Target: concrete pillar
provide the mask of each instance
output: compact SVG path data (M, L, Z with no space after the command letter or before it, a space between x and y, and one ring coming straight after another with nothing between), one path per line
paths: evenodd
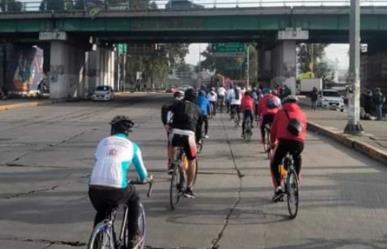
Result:
M116 69L115 64L115 60L114 53L113 49L104 47L98 47L96 51L87 52L86 58L87 60L87 83L89 91L89 96L93 92L96 86L103 85L109 85L114 89L115 86L114 81L114 77Z
M273 84L286 85L291 89L293 95L296 93L296 70L297 64L296 45L296 41L290 40L286 40L278 43L278 44L272 51L272 71L273 75L272 82Z
M381 88L383 93L386 94L387 92L387 47L386 42L381 41L379 42L368 43L368 52L361 55L361 68L360 72L361 80L361 86L369 89L373 90L377 87Z
M50 99L71 99L83 97L85 89L84 86L85 81L84 77L85 69L85 51L71 44L64 41L51 41L50 48L50 70L49 74L50 94Z
M270 82L272 70L271 66L271 58L272 52L263 46L259 48L258 57L258 77L260 82L264 84L265 87L268 87L269 82Z

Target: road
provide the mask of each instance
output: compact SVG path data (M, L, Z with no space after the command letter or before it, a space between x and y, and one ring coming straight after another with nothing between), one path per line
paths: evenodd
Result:
M160 105L168 99L165 95L150 94L143 96L124 98L111 103L74 102L0 112L0 249L58 249L85 248L91 229L94 212L87 195L88 176L93 163L93 154L97 142L109 133L109 122L115 114L130 115L137 124L131 137L142 149L146 165L156 178L153 195L150 199L146 198L143 188L139 187L148 218L147 249L165 249L180 248L189 249L210 248L233 249L372 249L387 248L387 167L316 134L309 134L305 149L300 191L301 204L299 214L295 220L289 220L285 203L270 203L273 192L268 165L257 138L247 144L241 140L240 135L226 115L219 115L210 122L209 138L200 157L200 167L196 190L198 198L194 200L184 199L176 211L169 210L168 195L169 177L165 172L165 136L160 120Z

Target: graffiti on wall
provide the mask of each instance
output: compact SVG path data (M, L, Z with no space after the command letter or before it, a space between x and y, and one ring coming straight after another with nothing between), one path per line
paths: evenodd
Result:
M36 46L15 46L11 53L11 57L12 59L9 64L9 71L10 73L7 81L9 90L17 92L28 92L38 90L39 85L42 81L44 77L43 66L43 50Z

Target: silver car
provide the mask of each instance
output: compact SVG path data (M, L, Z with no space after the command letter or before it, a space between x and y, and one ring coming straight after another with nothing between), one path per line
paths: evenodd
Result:
M110 86L102 85L104 86L97 86L91 98L94 101L110 101L114 99L114 95L112 87Z

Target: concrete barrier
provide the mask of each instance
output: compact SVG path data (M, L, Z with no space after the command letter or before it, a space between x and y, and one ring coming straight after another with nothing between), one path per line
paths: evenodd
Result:
M346 146L364 154L365 155L386 165L387 165L387 152L373 146L362 141L357 140L355 136L347 135L342 132L332 127L325 127L316 123L309 121L308 124L308 130L319 133L336 141Z

